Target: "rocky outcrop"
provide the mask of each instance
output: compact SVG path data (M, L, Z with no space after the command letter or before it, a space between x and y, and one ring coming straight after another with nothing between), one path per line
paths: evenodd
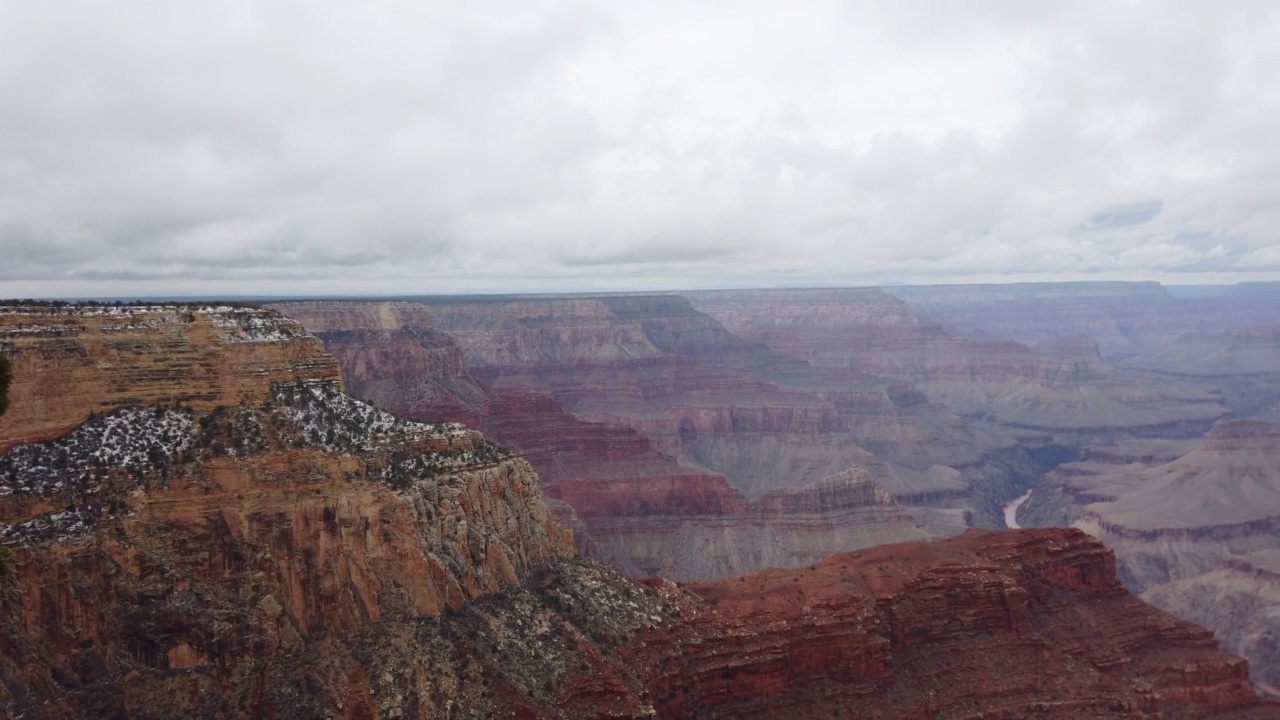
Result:
M803 570L762 572L718 583L684 586L657 579L640 584L589 563L561 560L527 575L525 583L435 617L388 616L348 633L312 633L300 646L245 674L222 674L215 665L185 665L197 656L181 645L171 654L172 666L93 686L58 699L57 717L82 717L117 707L140 717L212 712L226 716L367 718L371 717L676 718L856 717L1261 718L1274 716L1278 707L1253 695L1244 660L1217 649L1211 634L1142 603L1117 585L1110 553L1078 532L1040 531L1017 533L978 533L937 543L895 546L839 555ZM46 707L34 706L30 716L54 717Z
M431 617L516 584L532 568L573 554L570 534L551 519L530 466L458 424L403 421L344 395L334 364L297 325L265 311L158 309L63 307L34 332L21 323L36 313L13 313L19 388L0 440L13 446L32 436L30 420L54 400L66 419L88 407L94 414L57 439L19 445L0 456L0 538L6 547L0 572L0 611L7 629L0 639L0 699L11 714L48 717L171 716L171 700L160 686L137 698L123 687L138 678L166 677L196 694L215 691L328 635L356 633L388 616ZM81 375L102 387L67 388L65 400L55 396L34 361L54 333L66 351L54 359L78 358ZM110 365L114 343L102 340L104 318L123 318L143 326L138 336L165 338L146 353L136 334L131 366ZM237 715L261 717L252 698L242 697ZM190 362L208 370L190 375Z
M1280 695L1280 597L1280 550L1272 548L1246 555L1227 557L1217 568L1206 573L1156 586L1142 594L1143 599L1176 615L1214 630L1216 636L1227 647L1249 659L1255 681L1273 695Z
M774 490L750 502L740 499L731 512L678 515L659 510L650 514L622 513L582 517L594 545L593 555L637 576L661 576L677 580L703 580L730 577L762 567L791 568L812 564L833 553L930 537L865 470L846 470L802 487Z
M1116 583L1112 555L1076 531L1046 531L1037 533L974 533L948 541L912 546L889 546L835 556L805 571L755 573L737 581L688 588L707 604L686 635L673 631L682 660L657 665L680 668L677 681L665 681L658 706L672 716L773 717L790 714L847 716L854 707L858 717L998 716L1095 717L1155 717L1174 712L1207 715L1234 709L1242 713L1268 711L1253 704L1243 662L1213 650L1212 635L1138 602ZM771 629L787 627L786 641Z
M1120 565L1120 576L1129 588L1160 606L1214 630L1228 647L1249 657L1257 679L1273 686L1279 670L1265 627L1276 610L1264 560L1280 551L1276 533L1280 525L1280 479L1275 458L1280 457L1280 425L1256 420L1222 420L1200 442L1143 440L1083 450L1080 461L1058 467L1033 494L1027 511L1019 515L1023 524L1072 523L1098 537L1116 552Z
M845 471L861 462L891 481L897 477L840 431L841 419L832 404L806 393L784 390L764 382L714 371L676 351L710 357L737 350L737 342L713 320L692 310L684 299L665 295L588 299L433 304L431 308L375 303L284 304L277 307L306 324L340 358L348 387L407 417L464 419L529 460L541 475L548 496L570 506L581 551L637 574L665 574L678 579L714 579L769 565L790 567L807 564L835 551L925 537L901 508L831 508L788 515L778 509L762 514L750 500L773 488L802 486ZM458 334L473 369L435 363L394 348L439 335L441 325ZM467 383L481 389L482 399L462 405L436 399L424 402L421 389Z
M0 452L23 442L35 442L61 436L92 415L126 405L181 404L200 412L246 400L265 401L273 384L313 379L331 379L339 377L338 365L300 325L277 314L227 306L132 305L70 306L50 305L0 305L0 351L14 364L10 411L0 418Z
M0 715L31 718L168 717L377 718L494 717L554 718L771 717L796 713L859 716L1268 717L1278 709L1251 694L1245 661L1216 649L1211 635L1143 605L1116 584L1113 555L1078 532L973 533L950 541L843 553L801 570L760 572L734 580L681 587L667 580L636 581L572 556L572 541L545 506L530 467L461 425L402 420L345 395L335 374L289 378L204 391L229 403L199 407L134 380L134 394L158 397L156 404L109 404L58 438L19 445L0 455L0 531L7 551L0 560ZM803 488L766 492L747 511L789 522L810 515L895 511L891 498L865 473L849 471ZM245 376L235 364L209 376L216 383ZM276 317L248 310L249 321ZM41 397L28 393L14 411Z
M1180 531L1194 535L1196 529L1219 528L1280 519L1280 467L1275 460L1280 457L1280 425L1258 420L1229 420L1218 423L1206 436L1202 446L1164 465L1139 472L1132 477L1113 480L1113 500L1090 506L1085 513L1118 531L1157 531L1171 536Z
M337 358L347 390L355 396L406 417L474 423L483 415L487 391L468 374L461 349L451 337L434 329L426 307L413 303L393 302L327 303L288 303L269 306L303 325L309 332L322 340L326 350Z

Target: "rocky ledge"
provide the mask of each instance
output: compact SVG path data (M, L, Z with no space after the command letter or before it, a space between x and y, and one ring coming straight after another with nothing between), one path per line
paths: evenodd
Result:
M336 362L301 325L271 311L222 305L104 305L0 304L0 352L12 360L14 379L10 390L11 408L0 420L0 453L21 443L36 442L62 436L94 415L128 405L184 404L197 411L268 398L274 384L341 377Z
M137 666L127 674L105 675L53 698L48 707L21 696L28 717L177 716L308 718L738 718L811 717L1274 718L1280 707L1253 695L1244 659L1219 650L1211 634L1145 604L1118 586L1112 554L1080 532L1065 530L972 533L936 543L888 546L836 556L800 571L765 571L717 583L680 586L662 579L637 583L591 562L561 559L527 572L522 583L437 615L392 613L341 631L312 632L263 662L237 662L237 655L179 643L151 666L139 662L137 645L126 654ZM161 630L153 607L135 609L140 635ZM278 606L265 601L244 612L270 619L282 615ZM66 648L69 669L95 666L75 648Z
M975 533L946 541L839 554L803 569L763 571L731 580L685 586L659 579L638 582L594 563L574 559L570 534L551 519L531 467L458 424L405 421L344 395L334 364L297 327L261 311L158 308L133 315L108 308L69 312L49 310L38 326L11 321L5 353L18 359L14 422L0 427L7 450L0 458L0 716L8 718L394 718L921 717L1276 717L1277 708L1253 696L1244 660L1218 650L1211 634L1147 606L1118 586L1113 554L1076 530ZM891 511L886 495L863 477L850 474L793 494L766 496L755 513L808 514ZM126 348L106 338L118 330L137 342Z

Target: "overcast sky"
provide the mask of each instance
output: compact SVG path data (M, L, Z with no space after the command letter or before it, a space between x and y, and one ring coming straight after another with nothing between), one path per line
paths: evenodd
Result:
M486 292L1113 278L1181 282L1280 279L1280 4L1272 2L833 1L335 2L0 0L0 296L121 294Z

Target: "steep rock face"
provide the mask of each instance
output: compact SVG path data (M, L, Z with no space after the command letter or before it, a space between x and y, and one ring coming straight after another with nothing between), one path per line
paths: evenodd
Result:
M261 717L258 697L224 694L227 685L330 634L359 633L387 616L430 617L515 584L532 568L572 554L572 537L550 517L531 468L460 425L405 422L343 395L335 365L298 326L266 311L238 310L237 327L253 330L253 350L223 349L227 334L197 332L217 311L144 310L147 334L174 339L124 369L101 361L83 373L119 396L87 389L67 394L98 413L56 439L14 447L0 457L0 537L7 547L0 573L0 612L7 630L0 639L0 699L10 715L107 717L169 715L175 689L234 715ZM58 308L66 356L101 360L101 317L138 317L133 308ZM24 419L49 404L41 381L19 374L25 390L16 396L12 413ZM223 363L202 376L170 372L183 358ZM39 352L48 327L42 325L31 344L15 343L24 372L34 367L22 352ZM29 437L29 425L14 423L0 439L12 445ZM136 680L151 689L138 696L123 688Z
M125 405L180 403L201 411L246 400L264 401L274 383L339 377L337 362L321 351L320 343L296 323L279 315L246 308L179 306L119 306L67 307L43 305L0 305L0 351L12 360L14 377L10 392L12 408L0 420L0 452L19 444L57 437L86 420L90 414Z
M455 337L464 349L472 366L522 366L565 361L630 359L659 357L664 354L647 336L640 321L619 317L607 303L596 299L569 299L474 303L439 303L431 305L431 313L437 327Z
M1021 343L955 336L916 316L906 303L878 290L788 290L784 291L709 291L689 294L696 308L749 336L756 337L778 352L820 367L845 368L864 373L908 380L959 415L983 416L1004 425L1074 432L1161 426L1173 423L1201 423L1201 430L1226 412L1213 395L1193 388L1136 383L1120 377L1088 345L1073 344L1065 354L1060 342L1043 347L1039 354Z
M638 584L592 564L562 560L528 575L525 583L433 618L388 617L350 634L315 635L250 675L227 677L224 695L214 695L216 674L196 668L142 673L106 690L141 717L148 716L144 700L164 697L170 714L199 712L284 718L333 717L712 718L825 717L1272 718L1279 707L1253 696L1244 660L1217 649L1210 634L1138 601L1115 582L1113 559L1105 549L1072 530L1028 533L979 533L932 544L893 546L835 556L806 570L761 572L725 582L680 587L661 579ZM68 697L61 708L73 717L93 695Z
M1280 451L1280 425L1256 420L1232 420L1219 422L1201 442L1131 441L1118 447L1086 449L1080 462L1064 465L1049 476L1047 485L1034 491L1030 510L1021 516L1028 522L1069 522L1097 536L1117 552L1122 580L1132 589L1158 605L1209 627L1232 649L1249 657L1257 678L1271 685L1280 671L1265 627L1278 610L1263 560L1280 551L1276 528L1280 526L1280 483L1276 467Z
M427 308L413 303L345 303L327 302L323 303L287 303L270 306L302 324L308 331L323 341L326 350L337 359L348 391L355 396L406 417L475 423L483 413L487 392L468 373L461 349L451 337L434 329Z
M661 576L677 580L721 579L764 567L795 568L816 562L833 553L929 537L866 471L850 469L801 487L774 490L752 501L741 501L734 511L707 515L674 516L668 513L589 515L582 518L595 544L594 555L636 576Z
M1112 501L1091 507L1088 514L1111 526L1133 531L1184 531L1194 535L1197 528L1217 528L1280 519L1280 424L1256 420L1229 420L1218 423L1206 436L1202 446L1167 464L1142 473L1132 480L1132 488Z
M657 706L671 714L734 717L773 717L789 714L872 717L983 716L1140 717L1185 712L1193 716L1248 706L1251 694L1243 662L1214 650L1210 634L1138 602L1117 584L1111 554L1075 531L1037 533L973 533L957 539L916 546L887 546L833 557L806 571L754 573L737 582L690 587L711 609L690 623L692 638L673 633L683 659L677 681L665 684ZM746 679L759 693L742 691ZM787 627L786 641L772 629Z
M737 343L718 323L692 310L681 297L644 297L436 304L429 309L371 303L284 304L278 307L318 334L342 362L348 387L407 417L442 417L470 421L529 460L540 473L548 496L569 505L581 550L637 574L665 573L680 579L713 579L768 565L798 566L839 550L924 537L899 508L807 512L789 520L777 511L762 515L748 501L771 488L798 486L849 470L851 457L882 470L883 464L838 433L842 421L831 404L809 394L783 390L762 381L712 371L690 357L665 354L677 350L707 356L736 351ZM437 337L437 326L457 333L472 368L439 365L393 349L401 338ZM421 388L470 382L483 391L483 399L461 408L446 401L422 402ZM717 438L786 436L783 446L753 444L729 452ZM728 452L744 458L724 465L738 471L730 483L716 462ZM765 465L753 462L763 453L775 458Z
M1249 659L1255 680L1273 695L1280 695L1280 550L1273 548L1223 560L1218 568L1203 574L1153 587L1142 595L1143 599L1174 614L1214 630L1215 634L1223 644Z

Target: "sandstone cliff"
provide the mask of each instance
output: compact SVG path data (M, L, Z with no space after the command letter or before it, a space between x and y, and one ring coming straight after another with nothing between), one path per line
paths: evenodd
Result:
M0 305L0 351L14 364L10 411L0 418L0 452L21 443L58 437L86 420L91 415L126 405L182 404L199 412L247 401L265 401L274 383L339 377L337 364L301 326L279 316L247 308L180 306L105 306Z
M56 710L36 704L25 706L27 717L97 717L118 708L135 717L205 716L299 718L729 718L822 717L1267 718L1280 708L1253 695L1244 660L1216 649L1212 635L1138 601L1115 582L1112 556L1101 546L1070 530L976 534L932 544L891 546L837 556L804 570L761 572L733 580L681 587L661 579L640 584L591 563L561 560L528 574L524 583L437 616L388 615L348 632L313 632L293 648L232 674L184 649L172 653L167 666L104 679L58 698ZM137 619L155 616L144 605Z
M1273 717L1278 709L1251 694L1245 661L1216 649L1211 635L1142 604L1116 584L1113 555L1078 532L975 533L937 544L888 546L835 556L802 570L761 572L734 580L683 587L657 578L640 584L595 564L573 559L569 535L551 519L529 467L460 425L402 420L346 396L312 344L292 360L270 364L260 385L234 366L271 353L206 355L233 364L176 384L171 374L135 373L125 396L156 398L150 405L82 392L93 412L66 433L0 454L0 531L10 552L0 573L0 716L31 718L557 718L772 717L790 714L871 717ZM753 503L760 516L892 511L891 499L867 475L849 471L808 487L769 492ZM268 312L240 311L248 323L298 329ZM211 338L188 335L187 354L200 355ZM238 386L201 388L200 377ZM165 323L199 324L180 314ZM14 408L42 400L30 392Z
M531 568L572 554L572 538L548 515L531 468L460 424L405 422L344 395L332 360L296 323L257 309L73 308L14 310L0 319L16 361L14 404L0 440L10 445L53 434L78 418L84 421L41 444L22 444L0 456L0 536L8 550L0 580L0 612L7 630L0 638L0 695L9 711L49 717L175 716L168 693L179 688L240 716L261 716L254 698L224 695L228 684L331 633L353 633L387 616L429 617L515 584ZM55 392L49 372L65 372L90 384ZM124 329L106 330L107 318L128 318ZM37 361L53 345L59 350L46 365ZM134 362L121 366L121 346L127 346ZM32 330L28 318L52 315Z
M548 496L568 504L581 550L635 574L662 574L678 579L714 579L765 566L799 567L835 551L926 537L893 501L865 506L854 494L843 507L758 511L751 500L775 487L800 487L864 465L896 479L880 460L830 432L842 422L831 404L807 394L784 392L766 383L712 372L689 358L667 352L713 353L737 347L727 331L677 297L649 297L438 304L428 308L398 303L290 303L277 306L316 333L340 361L351 391L407 417L463 419L528 459L540 473ZM749 439L730 451L723 435L758 438L771 434L789 438L781 444ZM473 387L476 392L424 394L423 389ZM457 334L465 346L440 332L442 326ZM475 373L460 361L464 352Z
M1033 494L1027 511L1020 515L1026 524L1072 523L1098 537L1117 553L1121 576L1130 589L1160 606L1213 629L1230 648L1249 657L1257 679L1274 686L1280 669L1268 625L1278 606L1267 559L1280 550L1276 532L1280 518L1280 479L1276 466L1280 451L1280 425L1256 420L1220 421L1202 441L1132 441L1109 447L1085 448L1080 461L1058 467Z

